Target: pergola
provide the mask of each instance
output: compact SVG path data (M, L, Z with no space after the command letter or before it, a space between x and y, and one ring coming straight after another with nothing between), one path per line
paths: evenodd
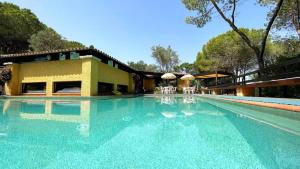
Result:
M194 75L196 79L204 79L217 78L215 79L220 78L230 76L233 74L222 71L216 71L214 72L204 72L197 74Z
M214 86L218 86L219 80L217 79L221 78L228 77L232 76L232 73L230 73L223 71L209 71L205 72L202 72L198 74L194 74L195 79L198 80L203 80L209 83ZM201 89L203 90L208 90L208 88L206 87L204 88ZM214 83L215 80L215 85Z

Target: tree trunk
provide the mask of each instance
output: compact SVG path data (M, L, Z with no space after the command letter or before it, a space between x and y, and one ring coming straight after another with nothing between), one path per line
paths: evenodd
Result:
M297 0L296 4L297 6L297 11L296 24L295 25L296 29L299 39L300 42L300 0Z
M279 0L274 10L274 12L266 28L263 39L262 38L262 43L260 53L258 58L258 62L260 70L264 68L264 56L267 40L269 33L274 22L280 10L284 0Z
M216 1L214 0L210 0L210 1L216 9L217 11L220 15L229 25L234 31L240 35L240 36L251 49L253 49L256 54L259 68L260 70L264 68L264 55L267 39L272 26L275 20L282 5L284 0L279 0L274 10L274 12L267 26L261 43L261 47L260 48L251 41L248 36L238 29L238 28L234 23L234 19L235 5L236 1L233 1L234 8L231 18L232 16L232 20L228 19L225 15L220 7L218 6Z
M264 65L265 67L264 62L264 54L262 53L258 53L257 55L256 53L258 64L259 70L260 70L264 69Z

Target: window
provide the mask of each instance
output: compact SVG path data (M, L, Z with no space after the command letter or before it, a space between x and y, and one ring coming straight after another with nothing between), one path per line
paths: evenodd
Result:
M54 85L54 93L80 93L81 91L81 82L79 81L74 81L70 82L55 82Z
M109 83L99 82L98 85L98 94L101 95L111 95L113 90L113 84Z
M79 53L75 52L70 52L70 57L71 61L73 59L79 59L79 55L80 57Z
M22 93L45 93L46 91L46 82L39 82L37 83L23 83L22 86Z
M47 61L51 59L51 56L49 55L45 56L39 56L35 58L35 61Z
M118 64L116 62L114 67L117 68L118 68Z
M66 60L66 55L61 53L59 55L59 60Z
M108 65L113 67L113 62L114 61L110 60L108 61Z
M126 85L117 85L117 90L122 93L127 93L128 91L128 86Z

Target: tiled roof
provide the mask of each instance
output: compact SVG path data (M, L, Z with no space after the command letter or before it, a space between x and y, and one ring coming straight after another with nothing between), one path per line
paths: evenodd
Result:
M88 50L92 48L71 48L69 49L65 49L49 50L45 51L31 52L22 53L8 54L2 54L1 53L0 58L3 58L18 57L29 56L39 55L46 54L56 53L65 52L77 51L84 50Z
M44 51L34 52L19 53L13 54L1 54L0 57L0 62L2 58L9 62L10 58L13 59L21 58L29 56L37 56L41 55L54 54L66 52L72 52L89 51L94 52L100 54L105 57L111 60L112 60L122 66L127 70L128 70L139 73L146 74L150 74L160 76L165 73L161 72L152 72L142 71L138 71L132 68L126 64L113 57L98 49L85 47L86 48L77 48L61 49ZM185 74L179 73L173 73L177 76L182 76Z
M120 65L121 65L131 70L135 71L135 70L126 64L111 56L100 50L94 48L90 48L86 47L87 48L74 48L64 49L50 50L46 51L32 52L21 53L11 54L2 54L0 55L0 59L18 58L22 57L31 56L36 56L40 55L51 54L65 52L70 52L75 51L73 52L86 51L92 51L101 54L106 57L114 61Z

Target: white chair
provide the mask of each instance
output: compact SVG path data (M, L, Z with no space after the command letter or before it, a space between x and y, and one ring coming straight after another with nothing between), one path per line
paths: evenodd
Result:
M187 87L186 89L186 93L189 94L190 94L190 87Z
M194 94L194 90L193 87L186 87L185 90L184 94Z
M194 94L195 92L195 87L191 87L190 90L190 94Z
M169 87L164 87L164 94L170 94L170 92Z
M186 87L182 87L183 93L183 94L187 94L187 88Z
M161 85L160 87L160 93L163 94L164 94L164 89Z
M174 90L176 89L172 86L169 86L169 90L170 94L174 94L176 92Z
M175 94L177 89L177 87L173 87L172 90L172 94Z

